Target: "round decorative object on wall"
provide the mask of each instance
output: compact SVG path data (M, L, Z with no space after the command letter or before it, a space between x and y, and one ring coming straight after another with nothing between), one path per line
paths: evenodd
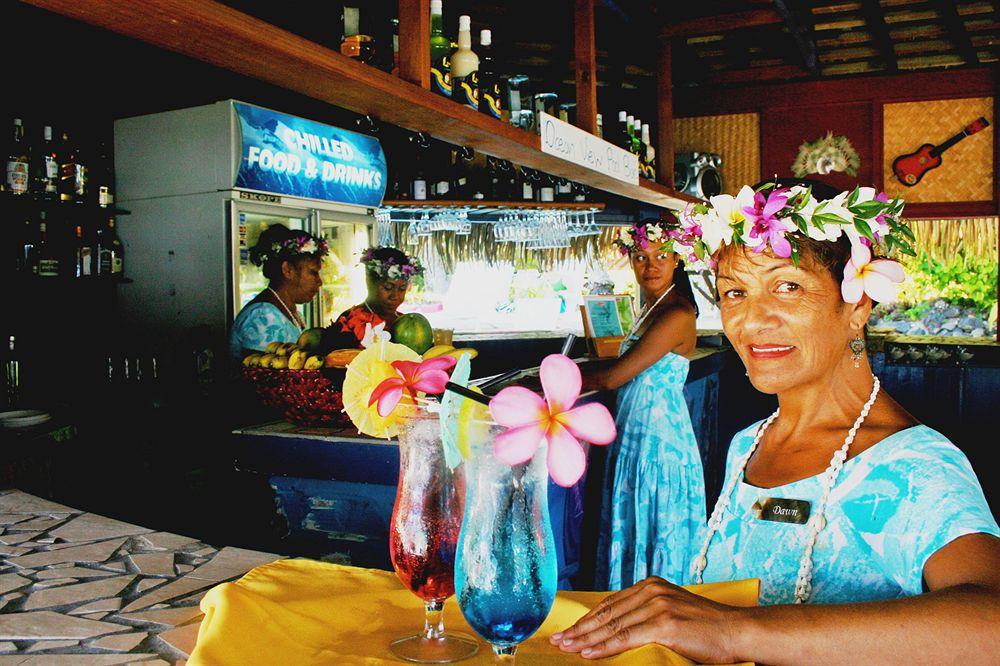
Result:
M674 179L676 190L705 200L722 192L722 179L718 169L722 163L720 155L713 153L693 152L689 153L680 153L675 156Z
M834 136L831 130L824 136L812 142L805 141L800 147L798 154L790 169L796 177L802 178L812 174L826 175L832 172L842 172L852 176L856 176L860 167L860 157L846 136Z

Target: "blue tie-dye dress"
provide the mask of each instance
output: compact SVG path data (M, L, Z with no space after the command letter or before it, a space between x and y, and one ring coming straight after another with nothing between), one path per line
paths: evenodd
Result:
M619 436L609 449L602 520L602 537L599 545L597 583L611 590L622 589L653 575L681 584L689 583L690 562L703 537L706 521L704 477L701 458L683 392L690 365L689 359L669 352L618 390L616 421ZM626 342L626 348L638 340L634 336Z
M249 350L264 351L269 343L274 342L293 343L297 341L302 331L299 327L288 319L276 305L265 301L253 301L245 306L236 317L230 334L229 349L231 359L238 363Z
M922 593L923 567L932 554L960 536L975 533L1000 534L977 479L965 455L945 437L929 427L919 425L895 433L846 462L831 493L825 513L826 525L819 533L813 556L812 603L839 603L891 599ZM708 582L756 577L762 580L760 599L761 604L793 603L795 583L810 526L761 520L751 508L756 501L769 497L809 500L814 511L822 492L819 475L765 490L741 481L734 491L721 526L710 547L703 581ZM726 488L736 472L735 468L749 449L759 423L735 435L728 455Z

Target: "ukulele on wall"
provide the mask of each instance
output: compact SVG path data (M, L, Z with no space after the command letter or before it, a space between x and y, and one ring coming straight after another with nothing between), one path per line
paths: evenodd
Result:
M893 171L898 180L905 186L915 186L927 172L941 165L942 161L941 154L948 149L963 139L985 128L990 124L983 116L966 127L959 133L939 145L924 144L915 152L900 156L895 159L892 166Z

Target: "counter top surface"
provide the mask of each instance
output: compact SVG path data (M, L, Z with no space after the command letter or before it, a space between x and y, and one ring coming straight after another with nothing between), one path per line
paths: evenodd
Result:
M238 578L256 566L281 559L279 555L230 547L217 549L190 537L156 531L65 506L16 490L0 490L0 656L0 663L58 666L62 664L170 664L186 661L195 644L202 615L199 605L202 596L215 585Z

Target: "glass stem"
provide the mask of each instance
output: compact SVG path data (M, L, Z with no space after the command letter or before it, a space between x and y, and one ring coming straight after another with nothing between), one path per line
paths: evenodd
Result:
M437 639L441 638L444 632L443 613L444 600L432 600L425 602L425 627L423 633L423 639Z

